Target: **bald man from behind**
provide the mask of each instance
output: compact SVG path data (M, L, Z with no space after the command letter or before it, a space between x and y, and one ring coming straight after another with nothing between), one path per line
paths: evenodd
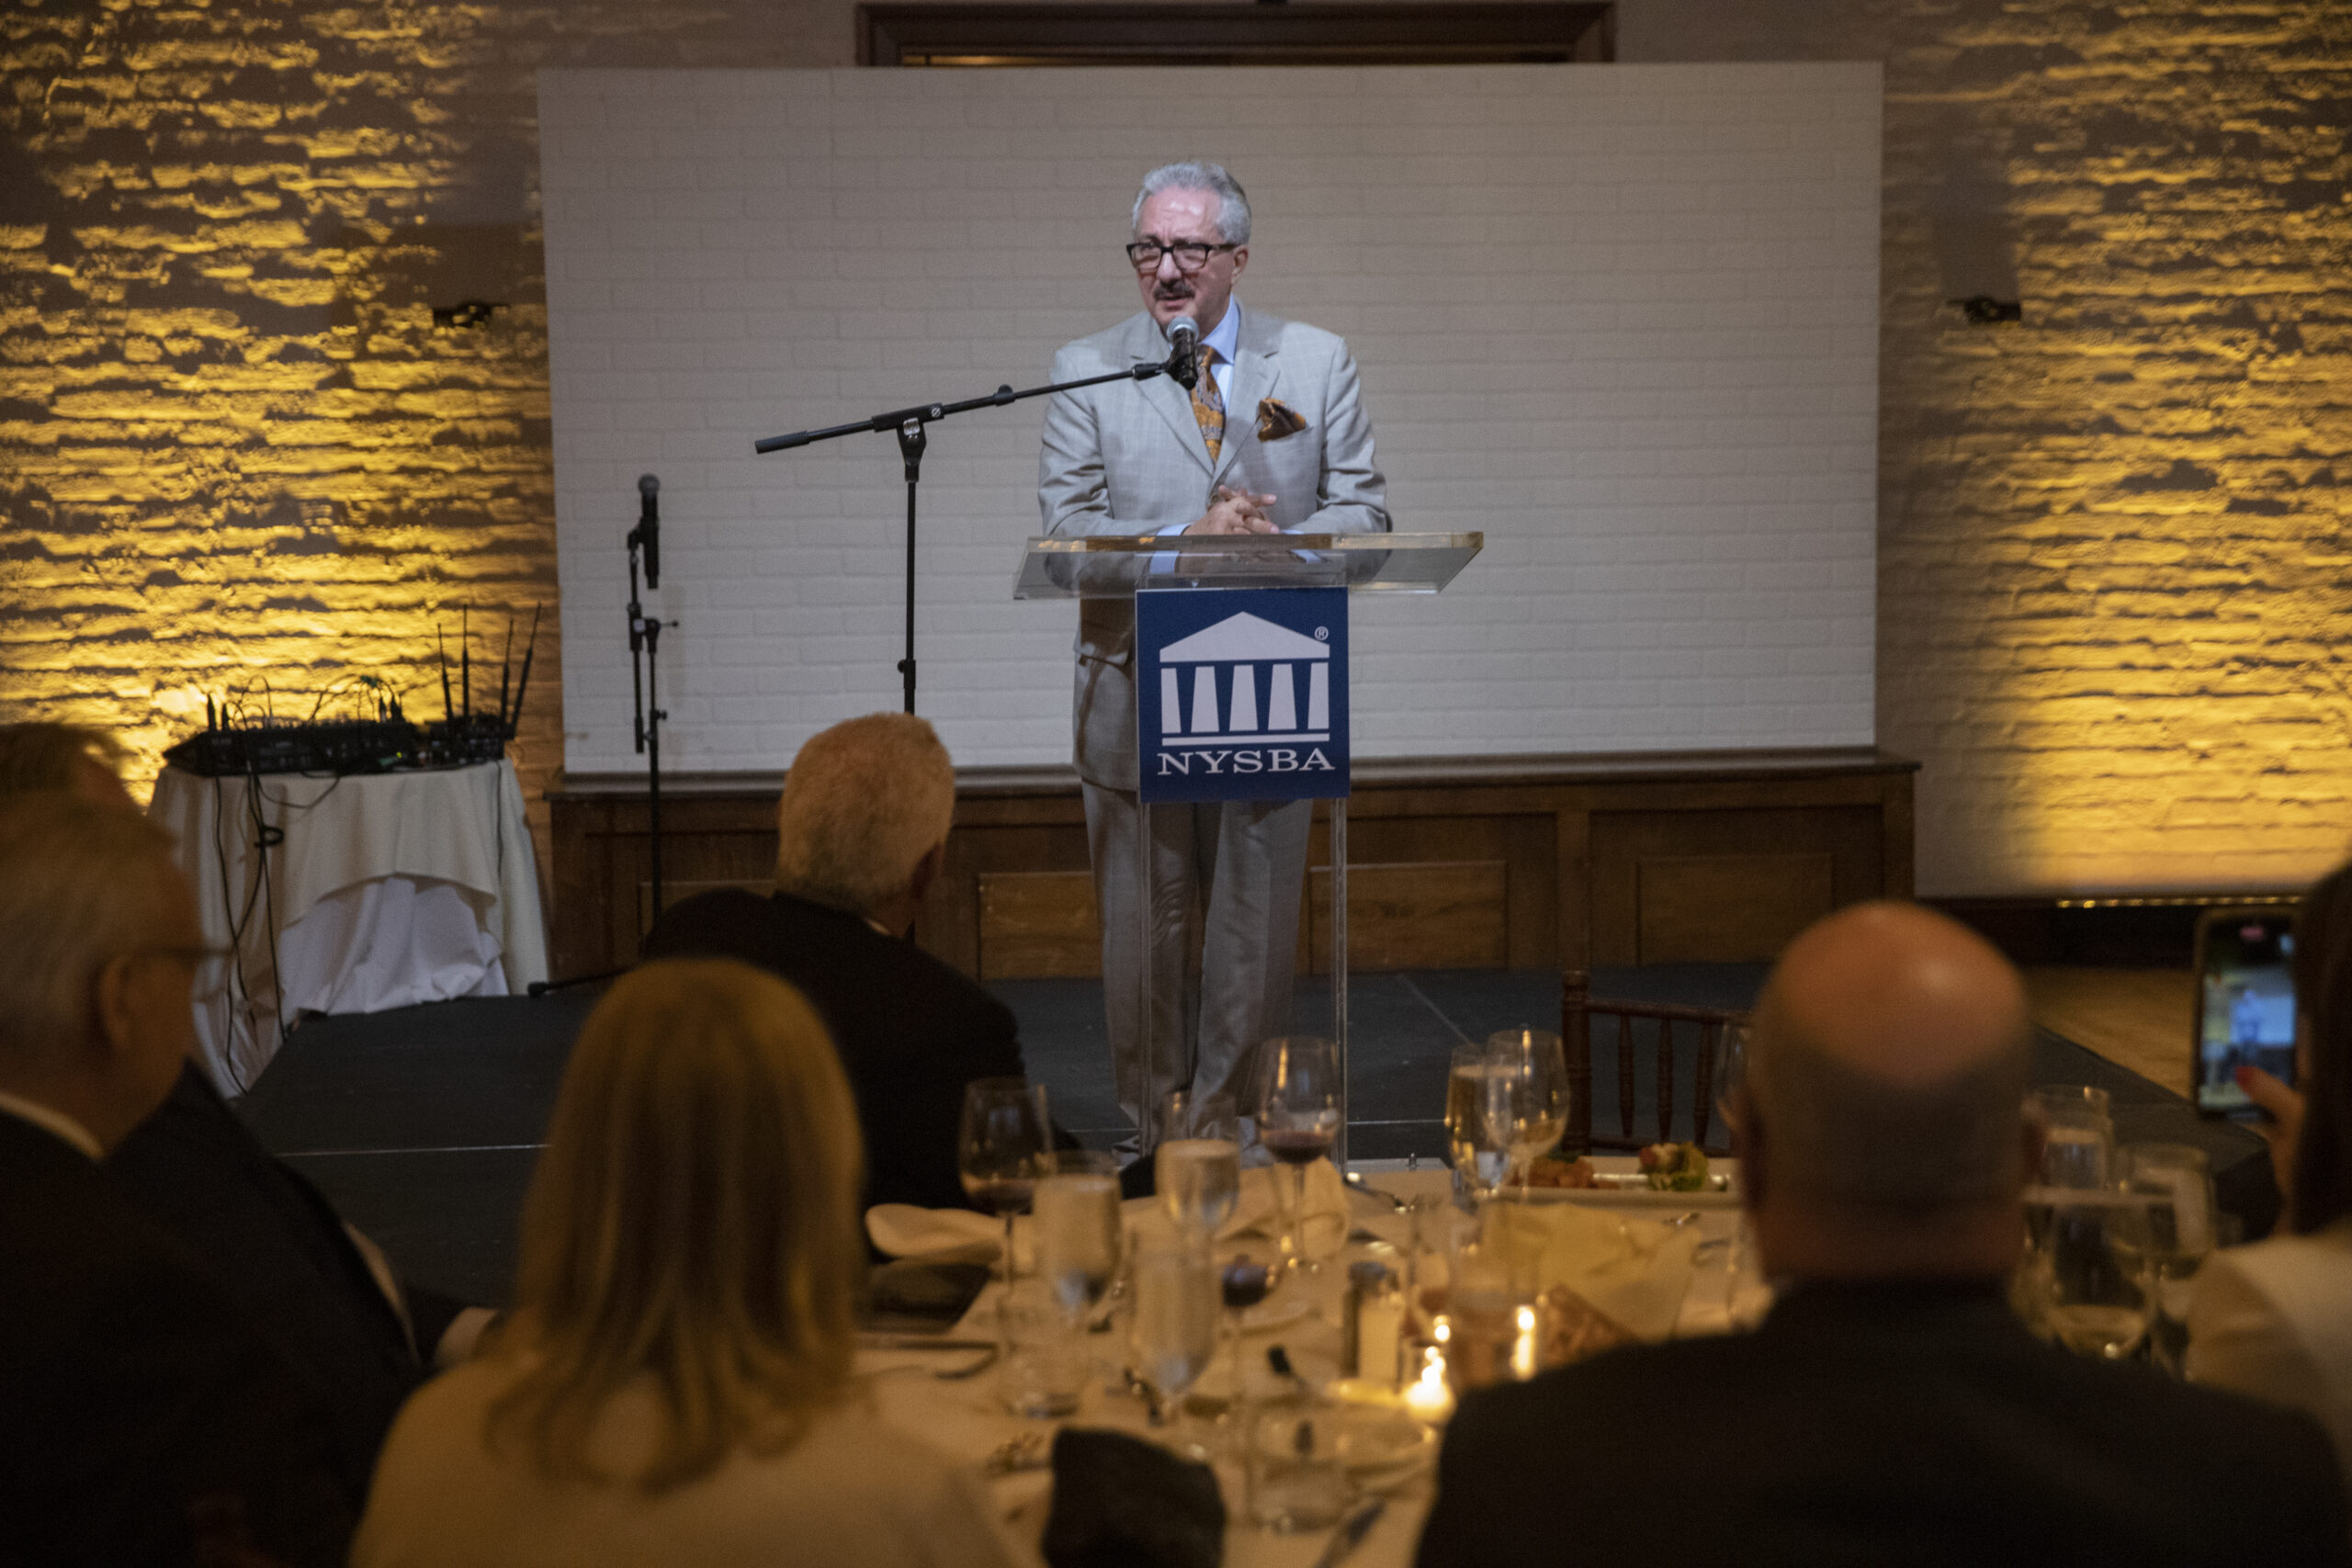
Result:
M1873 902L1832 914L1791 942L1760 998L1736 1128L1744 1203L1777 1304L1755 1332L1628 1348L1467 1397L1444 1438L1438 1495L1419 1545L1420 1568L1580 1562L1796 1564L2347 1562L2346 1505L2326 1438L2308 1418L2172 1382L2148 1367L2086 1361L2036 1340L2007 1308L2005 1283L2025 1244L2021 1193L2040 1140L2023 1116L2030 1035L2019 976L1967 929L1917 906Z

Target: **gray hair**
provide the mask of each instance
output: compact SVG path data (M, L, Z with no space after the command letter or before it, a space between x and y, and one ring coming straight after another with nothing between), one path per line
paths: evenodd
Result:
M907 887L922 857L945 840L954 817L955 778L951 758L928 722L904 713L883 713L843 721L808 739L790 766L779 805L777 880L782 890L829 907L865 914Z
M141 817L57 792L28 792L0 797L0 1066L50 1065L80 1047L91 1028L92 984L107 962L136 951L157 935L161 890L176 875L171 834Z
M1220 164L1204 161L1185 161L1162 165L1149 172L1144 178L1132 209L1131 231L1139 231L1141 212L1146 202L1154 196L1170 189L1205 191L1220 197L1217 224L1224 243L1238 245L1249 243L1251 231L1251 215L1248 199L1238 182Z
M1765 1131L1771 1179L1790 1190L1850 1209L1908 1215L2014 1197L2024 1179L2021 1131L2030 1069L2025 1040L1940 1082L1921 1086L1892 1085L1838 1060L1782 1021L1766 1049L1753 1050L1743 1094Z

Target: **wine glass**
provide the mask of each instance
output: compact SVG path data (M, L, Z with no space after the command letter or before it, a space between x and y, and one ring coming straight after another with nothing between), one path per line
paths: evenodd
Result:
M1013 1216L1030 1203L1036 1180L1050 1171L1050 1144L1043 1088L1032 1088L1023 1078L1007 1077L971 1080L967 1086L958 1139L958 1167L964 1190L976 1208L1003 1217L1003 1275L1009 1282L1014 1276Z
M1340 1049L1333 1041L1309 1035L1272 1038L1261 1046L1258 1105L1259 1140L1275 1160L1289 1168L1289 1180L1277 1180L1285 1268L1308 1269L1301 1231L1306 1165L1329 1154L1341 1123Z
M1238 1122L1232 1097L1221 1092L1201 1096L1179 1089L1165 1096L1161 1123L1165 1139L1155 1151L1154 1184L1162 1209L1187 1235L1201 1243L1212 1237L1230 1217L1238 1201L1239 1179Z
M2188 1341L2187 1313L2195 1277L2213 1248L2215 1201L2209 1161L2204 1151L2192 1145L2171 1144L2128 1145L2118 1153L2123 1186L2147 1202L2145 1251L2151 1280L2151 1346L2157 1363L2180 1376Z
M1444 1122L1448 1136L1448 1151L1456 1179L1456 1192L1475 1198L1489 1193L1501 1182L1508 1168L1508 1145L1497 1143L1488 1131L1486 1100L1493 1066L1487 1047L1465 1042L1454 1047L1450 1063Z
M1567 1126L1569 1092L1562 1043L1558 1035L1530 1028L1496 1032L1487 1043L1487 1073L1483 1084L1482 1108L1489 1142L1505 1151L1508 1178L1524 1188L1530 1166L1559 1142Z
M2041 1184L2054 1188L2094 1190L2108 1188L2115 1146L2110 1099L2108 1091L2089 1086L2062 1086L2036 1089L2029 1098L2029 1114L2039 1120L2045 1133L2040 1176Z
M2151 1307L2150 1274L2145 1248L2145 1202L2134 1195L2108 1190L2045 1188L2046 1220L2034 1228L2041 1238L2030 1266L2041 1323L2053 1337L2077 1354L2112 1360L2131 1357L2148 1330Z
M1182 1432L1184 1399L1211 1363L1216 1350L1220 1300L1217 1272L1207 1249L1184 1240L1175 1244L1146 1247L1134 1263L1135 1307L1130 1331L1130 1347L1138 1372L1157 1396L1151 1416L1154 1426L1174 1425ZM1207 1457L1203 1445L1187 1439L1178 1444L1198 1457Z

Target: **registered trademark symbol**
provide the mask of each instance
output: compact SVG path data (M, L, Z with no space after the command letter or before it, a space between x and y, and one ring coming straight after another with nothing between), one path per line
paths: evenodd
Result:
M1319 640L1329 640L1329 633L1328 626L1318 626L1315 629L1314 636Z

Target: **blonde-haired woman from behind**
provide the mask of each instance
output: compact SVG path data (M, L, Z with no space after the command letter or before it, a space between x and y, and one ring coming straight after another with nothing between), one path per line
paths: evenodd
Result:
M825 1028L801 995L780 979L730 960L655 962L619 980L577 1040L525 1211L516 1312L491 1351L418 1392L393 1427L353 1554L354 1568L810 1562L847 1568L1033 1563L1001 1530L975 1476L872 1416L853 1380L854 1293L865 1264L858 1210L864 1161L854 1106Z

